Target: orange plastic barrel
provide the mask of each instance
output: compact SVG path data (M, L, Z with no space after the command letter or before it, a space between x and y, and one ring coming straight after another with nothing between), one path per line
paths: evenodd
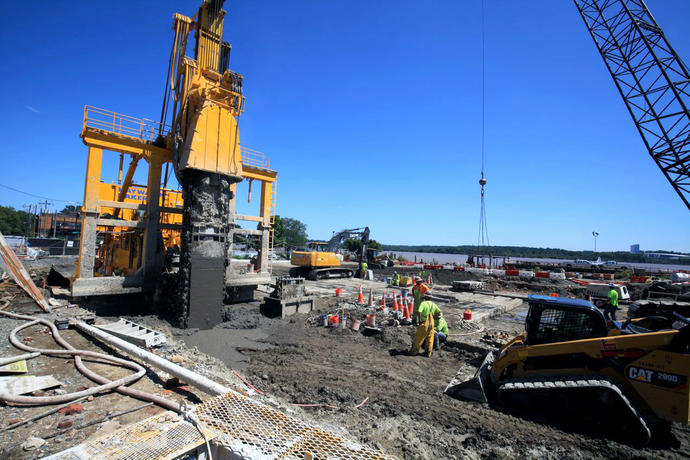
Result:
M366 324L371 327L375 327L376 321L376 315L374 314L367 314L366 317Z

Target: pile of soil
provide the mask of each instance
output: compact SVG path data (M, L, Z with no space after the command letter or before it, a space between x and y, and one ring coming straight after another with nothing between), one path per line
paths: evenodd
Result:
M442 392L463 363L478 365L488 351L524 329L523 322L512 314L490 322L483 334L454 337L452 331L448 344L430 358L408 355L414 328L410 327L385 327L382 333L368 336L348 329L318 327L303 315L294 316L290 321L271 325L265 330L272 349L244 351L251 358L248 373L254 385L293 404L321 404L325 406L304 408L319 422L346 429L361 441L401 458L610 458L669 457L690 455L690 428L675 424L674 432L682 446L662 449L638 449L626 444L598 437L599 433L572 431L572 427L555 422L546 424L528 420L486 405L452 399Z

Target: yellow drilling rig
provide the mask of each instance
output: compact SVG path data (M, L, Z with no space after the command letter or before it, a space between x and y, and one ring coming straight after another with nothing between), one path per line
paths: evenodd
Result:
M237 301L250 299L256 286L270 282L271 223L275 204L275 184L277 173L269 168L268 160L261 153L242 147L239 140L238 120L244 109L245 99L242 93L243 76L229 69L231 45L223 40L224 19L223 0L204 0L193 18L176 13L173 18L174 36L166 80L166 87L160 122L130 117L90 106L85 107L81 136L88 149L88 155L79 257L71 289L73 296L84 296L141 293L164 296L175 312L182 326L208 328L221 321L224 300ZM259 215L240 215L235 212L236 186L242 180L261 182ZM254 268L232 262L233 237L238 234L257 240L258 257ZM121 154L117 185L100 182L103 150ZM133 181L135 172L142 159L148 164L147 185L137 186ZM173 171L181 190L167 188L169 176ZM244 229L235 223L240 220L255 222L256 228ZM132 159L122 181L124 159L127 155ZM189 39L194 38L193 57L187 55Z

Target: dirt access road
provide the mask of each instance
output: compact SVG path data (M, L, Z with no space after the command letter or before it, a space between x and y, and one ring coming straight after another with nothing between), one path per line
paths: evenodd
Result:
M674 433L681 446L638 449L626 444L598 437L596 433L578 433L567 427L544 424L523 419L478 403L459 401L444 395L443 390L461 364L467 361L479 362L485 352L492 348L491 337L498 333L514 334L523 331L524 309L488 321L484 333L451 338L449 345L429 359L423 356L411 357L406 354L411 342L412 327L388 328L380 335L368 336L345 329L330 329L307 324L307 316L295 316L278 324L274 322L261 326L268 337L264 341L274 346L263 350L243 350L251 359L248 373L262 390L298 404L327 404L341 409L322 407L305 408L320 422L343 427L366 443L401 458L558 458L687 458L690 454L690 431L687 426L674 426ZM367 397L366 403L355 409Z

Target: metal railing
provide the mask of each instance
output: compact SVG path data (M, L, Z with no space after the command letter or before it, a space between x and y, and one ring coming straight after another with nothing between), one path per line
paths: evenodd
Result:
M90 106L84 106L83 131L88 128L149 141L153 141L157 139L159 135L165 136L171 128L169 126L149 119L132 117L111 111Z
M258 151L242 146L241 149L241 157L243 165L253 166L263 168L270 168L270 163L268 157L262 152Z

